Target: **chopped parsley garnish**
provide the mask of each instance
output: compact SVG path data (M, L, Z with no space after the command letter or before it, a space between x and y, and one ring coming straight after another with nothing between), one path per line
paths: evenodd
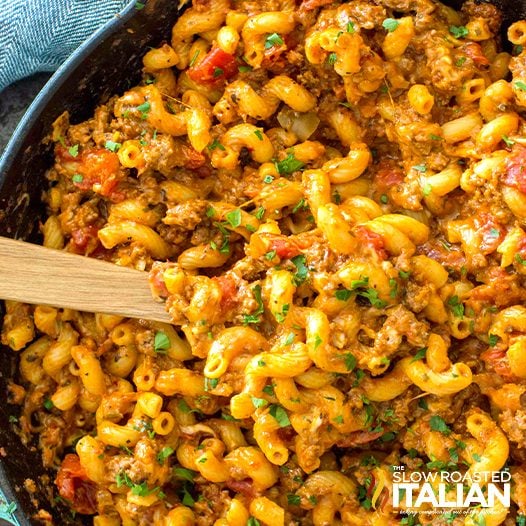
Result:
M209 146L208 144L208 149L212 150L216 149L216 148L220 150L225 151L225 147L216 139L214 139L214 140Z
M260 323L261 319L260 320L260 316L264 311L264 307L262 299L262 290L260 285L256 285L252 290L254 295L254 297L257 303L257 309L251 314L243 314L243 323L246 325L253 323L255 324Z
M43 403L44 408L50 411L55 407L54 404L51 399L47 398L46 398Z
M276 256L276 254L277 254L275 250L271 250L273 251L266 252L264 256L266 260L272 261Z
M138 11L142 10L145 6L145 5L144 1L141 1L137 0L135 4L135 9Z
M382 26L385 29L389 32L392 32L396 30L399 25L398 21L392 18L388 18L383 21Z
M414 357L412 358L410 363L411 363L424 359L426 355L427 349L426 347L423 348L419 350L418 350Z
M164 447L157 455L156 457L157 461L160 465L163 465L166 459L174 453L174 449L170 447Z
M300 505L301 501L301 497L299 495L289 494L288 493L287 498L288 504L293 505Z
M246 73L252 71L252 67L245 65L243 65L238 67L238 71L241 73Z
M335 296L338 300L343 301L348 301L351 297L353 295L353 291L346 289L339 289L335 291Z
M269 409L269 413L273 416L278 423L280 427L286 427L290 425L290 421L287 414L286 410L281 406L277 404L272 404Z
M269 184L274 180L274 177L271 175L266 175L263 180L264 183Z
M73 157L77 157L79 152L79 144L75 144L68 149L68 153Z
M268 401L262 398L258 398L253 396L251 398L252 403L255 408L261 408L266 406L267 404L268 406Z
M462 38L467 37L469 33L468 29L464 26L455 26L453 25L449 27L449 32L456 38Z
M275 312L274 315L276 319L279 323L283 323L285 320L286 316L289 312L290 306L289 304L284 304L281 312Z
M422 192L425 197L429 196L431 193L433 188L432 188L431 184L427 183L424 187Z
M269 49L275 46L280 46L284 44L284 42L281 36L277 33L273 33L268 35L265 41L265 49Z
M72 182L75 183L81 183L83 180L84 179L82 175L80 174L74 174L72 177Z
M517 88L522 91L526 91L526 83L522 81L516 81L514 84L516 88Z
M488 342L489 346L493 347L498 343L499 339L500 339L498 335L492 334L490 334L488 338Z
M261 220L263 217L265 213L265 208L261 206L255 211L254 216L259 220Z
M193 67L200 53L200 50L196 50L192 58L189 63L189 67Z
M425 173L427 170L427 168L425 164L421 164L413 166L413 169L422 173Z
M213 72L213 76L214 78L218 78L219 76L223 75L224 71L224 70L218 67L215 67Z
M274 385L275 384L271 384L267 385L261 390L265 393L270 396L275 396Z
M241 224L241 210L239 208L227 213L225 217L228 223L229 223L232 228L236 228L240 226Z
M275 162L275 167L279 174L284 175L289 175L301 169L305 164L302 162L296 159L293 153L288 153L287 157L281 161Z
M511 139L507 136L506 135L502 135L502 139L505 144L509 147L513 146L515 143L515 141Z
M447 425L443 419L438 415L433 415L430 419L429 423L432 430L437 431L447 436L447 435L451 434L451 430Z
M349 21L346 26L346 29L347 33L351 34L355 33L355 29L354 24L352 21Z
M262 130L255 130L254 132L254 136L255 134L257 138L261 141L263 141L263 135L261 131Z
M349 353L345 353L344 356L344 361L347 371L352 372L355 368L357 364L357 360L355 356L353 354Z
M260 526L260 522L254 517L249 517L249 519L247 521L246 526Z
M329 54L327 61L329 65L333 65L336 63L337 59L338 58L336 53L334 52L333 52Z
M167 335L163 331L159 331L155 333L154 342L154 352L161 354L165 354L170 347L170 341Z
M515 259L519 264L526 265L526 259L522 258L520 254L518 252L515 256Z
M197 474L196 472L185 468L179 467L175 468L174 468L173 472L175 476L181 479L191 482L193 482L195 477Z
M456 66L459 67L460 67L466 62L467 58L467 57L462 56L464 57L459 57L455 63Z
M462 302L460 300L457 295L453 295L455 296L450 297L448 301L448 304L451 310L455 317L463 318L464 314L464 306Z
M404 271L400 270L399 273L400 278L404 279L408 279L410 277L411 273L410 271Z
M142 104L136 107L136 108L141 114L141 119L146 120L148 117L149 112L151 108L151 104L147 101Z
M296 266L296 272L293 277L293 281L296 286L298 286L305 282L308 276L309 271L306 265L306 259L305 255L301 254L291 258L291 262Z
M383 204L387 204L388 202L388 196L386 194L382 194L380 197L380 202Z
M440 136L434 134L430 134L429 137L430 139L436 141L440 141L444 139Z
M109 140L105 142L105 148L115 153L121 148L122 144L120 143Z
M217 378L206 378L205 381L205 391L207 391L215 389L219 383L219 379Z

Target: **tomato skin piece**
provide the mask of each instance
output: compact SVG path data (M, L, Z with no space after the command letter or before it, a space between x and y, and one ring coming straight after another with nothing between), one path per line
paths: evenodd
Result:
M381 161L378 166L378 169L374 177L374 184L376 192L382 194L386 194L394 187L400 184L404 181L404 175L401 169L392 162L390 161Z
M506 349L492 348L490 347L480 355L481 358L489 368L494 370L496 374L509 381L516 381L515 377L511 371L506 353Z
M233 77L238 71L236 60L234 56L225 52L217 47L213 47L201 61L197 64L188 69L188 76L194 81L201 84L210 84Z
M388 256L383 239L381 235L373 232L364 226L357 226L355 229L357 239L364 245L370 247L375 251L379 258L385 260Z
M212 278L220 285L222 295L220 302L221 308L227 311L231 309L236 305L237 301L236 295L237 293L237 289L236 284L233 279L228 276L220 276Z
M82 514L93 514L97 512L96 499L97 486L89 480L83 467L81 466L79 457L75 454L67 454L64 459L55 480L60 496L68 501L73 510Z
M478 43L470 42L463 45L460 49L461 52L468 57L478 66L488 66L490 63L484 54L481 47Z
M298 255L302 253L301 252L298 247L294 245L289 241L285 238L277 236L271 240L270 244L269 251L275 251L277 256L281 259L289 259Z
M507 160L506 172L501 181L508 186L514 187L523 193L526 193L526 148L514 146L513 151L514 155Z

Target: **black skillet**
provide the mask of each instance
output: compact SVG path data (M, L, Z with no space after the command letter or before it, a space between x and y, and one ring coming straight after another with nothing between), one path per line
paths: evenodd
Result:
M0 161L0 235L35 241L38 237L37 230L38 220L42 216L41 193L46 184L43 174L52 163L51 146L43 142L50 129L51 124L63 111L68 110L73 117L73 122L81 122L91 115L95 107L115 93L120 93L137 83L141 74L141 58L150 46L155 46L169 38L171 28L179 12L179 0L148 0L144 9L136 10L136 0L130 0L130 4L122 12L120 16L107 24L76 51L46 85L23 118ZM39 508L50 510L56 525L82 524L82 520L73 517L66 507L50 502L49 497L54 474L48 473L49 483L42 482L40 475L47 475L41 466L40 454L35 447L26 448L14 432L9 417L17 415L18 408L7 403L7 379L15 374L15 353L0 345L0 446L7 456L0 455L0 503L0 526L10 524L25 526L39 523L32 517ZM515 20L526 19L526 0L492 0L504 13L504 30ZM31 477L37 484L36 493L32 496L24 489L24 481ZM444 0L446 4L459 9L463 0ZM0 304L0 324L3 313ZM32 497L39 502L37 508Z

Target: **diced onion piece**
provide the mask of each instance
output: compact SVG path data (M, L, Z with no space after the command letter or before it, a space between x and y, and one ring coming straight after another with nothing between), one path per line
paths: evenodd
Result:
M277 116L278 121L283 128L294 133L300 141L305 141L315 132L320 122L320 120L316 113L312 112L302 113L294 111L289 108L284 108Z

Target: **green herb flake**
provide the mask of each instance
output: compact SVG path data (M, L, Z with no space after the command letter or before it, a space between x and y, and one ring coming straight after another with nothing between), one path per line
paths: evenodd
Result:
M413 169L421 173L426 173L427 169L426 165L422 163L422 164L417 165L413 166Z
M299 506L301 502L301 497L298 495L292 494L288 494L287 497L288 504L291 505Z
M68 152L71 156L76 158L78 156L79 152L79 144L75 144L68 149Z
M200 53L200 50L196 50L191 60L190 61L189 66L190 68L194 66L198 57Z
M137 0L135 4L135 9L138 11L142 10L145 6L145 5L144 1L141 1Z
M255 134L257 138L261 141L263 141L263 135L261 131L262 130L255 130L254 132L254 136Z
M336 53L334 52L333 52L328 55L327 62L329 65L333 65L336 63L337 59L338 58Z
M238 71L241 73L247 73L252 71L252 67L251 67L247 65L243 65L238 67Z
M115 153L121 148L122 144L120 143L109 140L105 142L105 147L106 149Z
M449 27L449 32L457 39L466 37L469 33L468 29L464 26L455 26L453 25Z
M357 360L356 358L353 354L349 353L345 353L344 356L344 363L347 371L352 372L355 368L357 364Z
M262 398L259 398L252 396L251 399L253 406L257 409L265 407L267 404L268 406L268 401Z
M440 141L444 139L440 136L434 134L430 134L429 137L430 139L436 141Z
M185 480L193 483L194 479L197 474L196 472L185 468L180 467L176 467L173 471L174 474L177 478Z
M257 309L251 314L243 314L243 323L246 325L251 324L255 324L260 323L261 319L260 320L260 316L264 311L264 307L262 299L262 290L260 285L255 285L252 290L254 297L257 303Z
M420 360L424 359L426 355L427 349L426 347L422 348L423 349L418 350L414 357L411 359L410 363L413 363Z
M217 378L206 378L205 381L205 391L213 390L214 389L218 386L219 382L219 379Z
M348 289L339 289L335 291L335 296L338 300L343 301L348 301L351 297L353 293L354 292Z
M499 337L499 336L494 334L490 334L488 338L488 342L489 346L494 347L496 346L500 338Z
M236 228L240 226L241 224L241 211L238 207L237 209L231 211L226 214L226 219L232 228Z
M308 275L309 271L306 265L306 259L305 255L301 254L291 258L291 262L293 263L296 268L296 272L293 277L293 281L294 285L299 286L307 280Z
M141 113L141 119L145 121L148 117L149 112L151 108L151 104L147 101L135 108Z
M174 449L170 447L164 447L157 455L156 457L157 461L160 465L163 465L167 458L171 456L174 452Z
M51 399L47 398L46 398L43 403L43 407L47 410L50 411L55 407L54 404Z
M387 204L388 202L388 196L386 194L382 194L380 197L380 202L383 204Z
M225 147L216 139L213 140L213 141L208 147L209 150L219 149L220 150L225 151Z
M154 342L154 352L161 354L165 354L170 347L170 341L167 335L163 331L159 331L155 333Z
M278 423L280 427L286 427L290 425L290 421L287 414L286 410L281 406L277 404L272 404L269 409L269 413L273 416Z
M411 273L410 271L404 271L400 270L398 274L401 279L408 279L410 277Z
M260 206L253 215L259 220L263 219L263 217L265 213L265 208L261 206Z
M296 159L293 153L288 153L287 157L281 161L275 162L275 167L279 174L284 175L290 175L304 167L305 165L303 162Z
M265 393L270 396L275 396L274 385L275 384L271 384L267 385L261 390Z
M215 67L213 71L213 76L214 78L218 78L219 76L223 75L224 71L224 70L218 67Z
M74 174L72 177L72 182L77 184L82 183L84 179L82 175L80 174Z
M383 21L382 26L385 29L389 32L392 32L396 30L399 25L398 21L392 18L388 18Z
M526 91L526 83L522 81L516 81L514 84L516 88L522 91Z
M433 415L430 419L429 423L432 430L437 431L447 436L447 435L451 434L451 430L447 425L443 419L438 415Z
M508 136L504 135L502 135L502 139L505 144L509 147L513 146L515 143L515 141L510 139Z
M266 175L263 180L264 183L269 184L274 180L274 177L271 175Z
M356 33L355 32L355 27L353 22L349 20L346 26L346 32L350 34Z
M274 250L267 252L264 256L266 260L271 261L276 257L276 251Z
M460 57L456 60L455 65L458 67L462 67L466 61L467 59L467 57L463 56L461 57Z
M265 49L269 49L275 46L280 46L284 44L284 42L281 36L277 33L272 33L267 36L264 45Z
M462 302L460 300L457 295L453 295L455 296L450 297L448 301L448 306L449 304L450 309L455 317L462 318L464 317L464 306Z

